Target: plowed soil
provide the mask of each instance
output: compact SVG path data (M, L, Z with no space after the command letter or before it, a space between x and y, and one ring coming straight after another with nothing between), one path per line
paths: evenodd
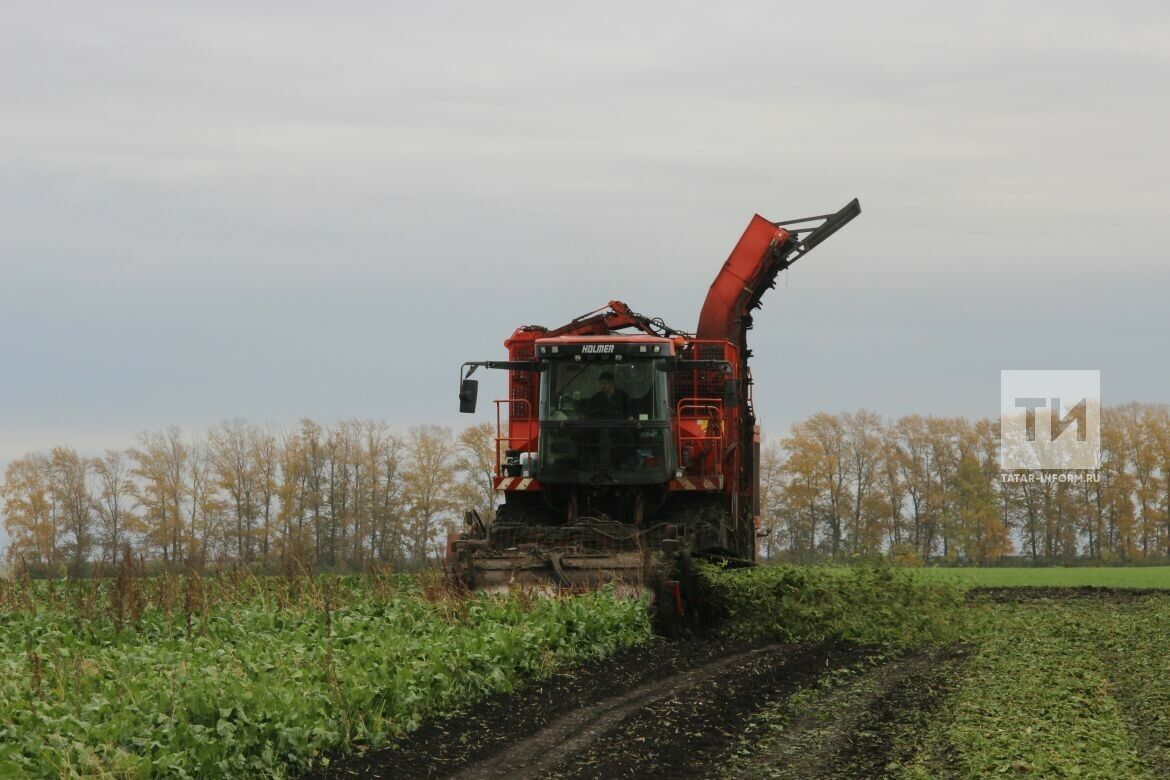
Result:
M1168 592L1163 589L1133 588L1121 588L1094 586L1060 587L1056 586L1026 586L1024 587L976 587L968 591L967 598L973 601L989 601L997 603L1005 603L1044 600L1093 599L1108 601L1130 602L1148 597L1164 597Z
M655 641L605 661L531 683L515 693L494 697L461 714L430 722L395 747L347 759L314 776L321 778L617 778L621 777L704 778L720 775L751 777L880 776L894 750L911 750L915 723L930 712L948 657L930 653L886 659L873 650L837 644L736 646L713 640ZM802 711L777 738L769 738L796 693L817 690L825 676L843 673L851 680L865 679L869 685L851 685L827 697L815 710ZM812 727L825 718L840 722L831 730Z

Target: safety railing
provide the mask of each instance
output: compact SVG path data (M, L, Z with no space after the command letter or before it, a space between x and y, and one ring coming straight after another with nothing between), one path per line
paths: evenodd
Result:
M687 444L702 449L708 442L713 446L716 454L714 472L701 476L717 476L723 473L724 423L722 398L684 398L679 400L676 408L678 424L677 431L677 447L681 459ZM684 430L685 421L698 422L703 431L701 435L687 434ZM706 452L704 461L710 453Z
M522 404L525 412L523 417L531 419L531 402L525 398L512 398L508 399L498 399L494 401L496 412L495 461L495 475L503 476L501 456L503 451L514 449L512 445L513 441L528 441L528 436L515 436L510 424L507 435L503 434L502 419L502 407L507 404L509 420L513 417L520 417L520 415L512 413L512 404Z

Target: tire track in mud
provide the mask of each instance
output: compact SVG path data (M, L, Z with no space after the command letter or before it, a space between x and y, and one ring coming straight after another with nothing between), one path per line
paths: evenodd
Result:
M635 713L675 694L680 689L687 689L734 666L738 666L756 657L776 652L776 648L767 647L720 658L705 665L631 690L626 693L574 711L558 719L537 733L514 744L500 754L471 766L454 776L460 780L486 780L490 778L506 777L523 780L548 776L553 767L587 748Z
M842 680L785 712L772 713L783 725L773 725L750 757L737 759L724 774L729 778L744 779L871 778L890 776L892 768L915 756L929 720L951 692L952 672L966 656L966 650L955 647L921 651L890 658L877 665L860 664L850 669L850 679Z
M771 698L786 696L817 679L824 672L868 655L871 651L838 645L744 644L722 639L655 640L593 664L530 682L513 693L494 696L453 715L428 721L394 746L340 758L306 776L318 780L338 778L535 777L711 777L717 757L740 736L739 726Z
M416 778L453 777L474 780L497 778L581 778L842 777L882 777L888 764L911 754L931 713L947 693L945 685L961 651L939 650L889 657L880 649L834 644L735 646L724 640L657 640L600 662L530 683L514 693L490 698L457 715L430 721L395 747L346 758L310 776L316 778Z
M865 651L821 645L773 645L720 658L697 668L638 688L572 712L506 750L455 775L463 780L487 780L491 778L519 778L710 777L720 755L736 740L749 717L770 698L789 694L829 670L856 660Z
M531 679L514 692L493 695L447 716L425 720L416 731L402 737L392 746L334 758L327 768L318 768L304 777L313 780L360 777L409 780L452 776L464 767L487 758L548 726L555 720L593 702L601 702L647 684L695 669L721 658L764 646L759 643L734 643L721 637L668 640L655 638L646 643L619 651L603 660L558 671L547 677Z

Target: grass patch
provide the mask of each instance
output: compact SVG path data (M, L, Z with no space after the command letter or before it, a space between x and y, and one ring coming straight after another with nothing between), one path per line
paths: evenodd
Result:
M925 567L912 570L926 579L957 584L966 588L977 587L1098 587L1121 588L1170 589L1170 566L1137 567L1039 567L1034 568L996 567L981 568L973 567L956 568L936 567Z

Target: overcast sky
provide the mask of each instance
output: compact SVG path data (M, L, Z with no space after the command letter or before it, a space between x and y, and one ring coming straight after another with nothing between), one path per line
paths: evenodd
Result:
M766 299L753 333L759 416L771 436L818 410L996 416L1001 368L1099 368L1105 403L1170 400L1170 151L1170 6L1162 2L746 4L542 3L128 3L6 3L0 54L0 462L63 442L86 452L132 444L137 431L175 424L196 430L230 417L288 426L301 416L466 424L454 410L458 363L503 356L502 340L520 323L555 325L614 298L691 330L708 286L754 211L775 220L831 211L860 196L863 215L792 269Z

